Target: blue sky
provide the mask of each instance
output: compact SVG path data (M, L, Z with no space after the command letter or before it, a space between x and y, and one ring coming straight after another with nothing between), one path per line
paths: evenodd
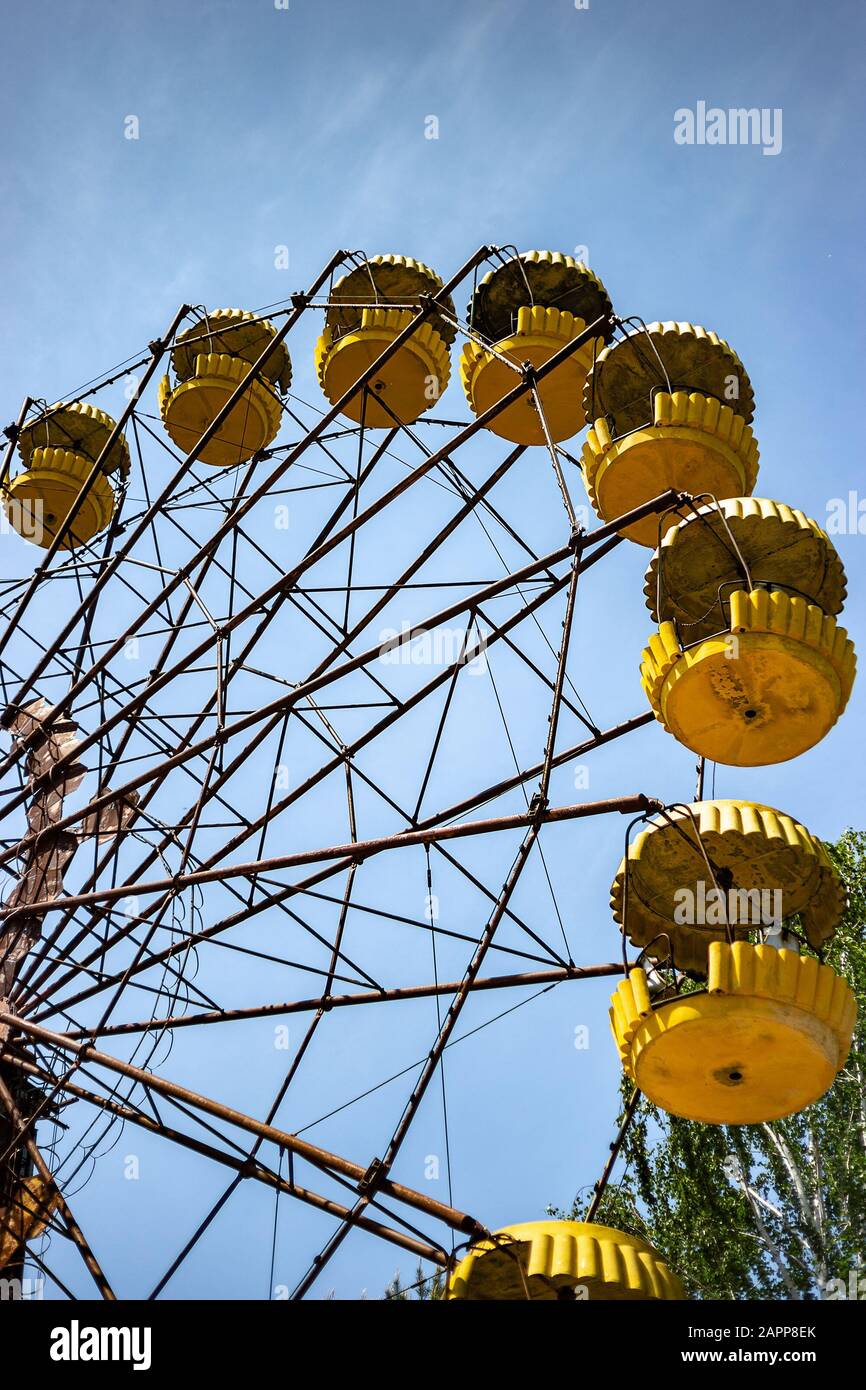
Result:
M864 490L861 433L863 310L862 5L730 1L726 5L597 0L581 12L568 0L410 6L386 0L365 4L228 0L110 4L49 0L5 15L9 64L0 95L4 133L2 253L6 328L0 345L4 419L13 419L25 393L55 400L163 332L179 303L260 307L307 285L337 247L414 255L447 276L481 243L565 250L583 247L621 314L699 322L732 342L752 377L762 466L756 493L786 501L824 522L831 499ZM461 1045L449 1067L455 1202L493 1226L541 1215L546 1203L564 1204L602 1168L616 1110L617 1065L606 1031L606 982L561 988ZM145 1148L160 1201L131 1215L118 1154L130 1151L125 1137L76 1201L82 1223L128 1293L147 1292L146 1231L159 1228L162 1253L178 1249L206 1208L211 1176ZM575 632L582 691L600 723L611 724L644 708L635 669L649 626L641 595L646 552L626 544L585 583ZM841 723L820 746L794 763L742 772L719 768L716 794L758 799L792 813L825 838L865 822L860 781L865 721L862 684ZM605 894L622 850L622 823L608 820L549 833L551 861L579 961L611 959L617 949ZM431 1011L337 1025L284 1121L291 1127L327 1109L323 1071L342 1068L346 1094L421 1057L433 1031ZM170 1289L177 1296L263 1297L270 1249L270 1199L243 1191ZM591 762L592 797L640 790L672 800L691 796L693 756L652 727ZM673 142L674 111L697 104L783 110L783 149L770 158L757 147L682 147ZM396 1266L411 1274L412 1259L354 1234L315 1291L377 1295ZM550 477L535 488L530 464L503 490L502 509L548 550L562 541ZM329 1234L325 1217L281 1209L277 1270L289 1282ZM203 1074L218 1094L223 1064L237 1097L264 1111L280 1072L252 1083L233 1044L217 1043ZM502 672L525 763L540 758L538 692L509 666ZM441 1108L431 1095L396 1176L422 1187L424 1155L441 1150ZM378 561L399 564L435 513L429 490L405 511L406 530L378 532ZM864 535L839 535L851 596L843 620L863 649ZM316 398L309 330L292 349L298 395ZM361 1159L366 1139L347 1120L322 1131L322 1142ZM394 1090L369 1115L370 1134L389 1131L401 1108ZM495 579L488 552L456 548L453 564ZM33 552L4 536L4 573L24 572ZM466 1013L467 1027L518 1000L504 993ZM492 883L508 856L476 849ZM576 1024L588 1023L594 1044L579 1054L570 1042ZM575 798L568 771L554 782L554 801ZM458 382L446 397L447 415L465 415ZM288 247L289 271L275 269L276 247ZM138 117L139 139L124 138L127 117ZM427 117L438 118L439 139L425 139ZM73 1268L55 1240L57 1268ZM305 535L302 501L292 531ZM531 879L524 906L544 887Z

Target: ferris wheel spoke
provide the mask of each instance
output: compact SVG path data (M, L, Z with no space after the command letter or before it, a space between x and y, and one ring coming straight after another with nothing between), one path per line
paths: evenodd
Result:
M302 698L379 658L381 654L381 642L333 670L318 672L297 686L289 695L283 696L249 716L237 720L225 730L223 742L229 740L276 713L281 713ZM395 650L410 640L417 630L429 630L470 607L474 598L476 603L504 591L517 581L570 555L570 547L564 547L550 555L491 585L473 596L450 605L421 624L394 638ZM167 682L173 673L163 673L125 707L107 719L82 742L78 751L80 756L124 718L135 712L147 699L151 699L162 682ZM118 794L127 794L148 782L151 776L164 775L179 763L210 749L216 738L216 733L197 743L190 743L173 757L118 789ZM561 577L523 606L507 624L498 626L489 640L497 640L563 587L567 581ZM211 638L194 650L179 669L208 651ZM447 671L434 679L412 698L416 701L448 675ZM3 808L6 815L22 803L13 799ZM74 815L63 820L58 828L66 828L77 820ZM91 809L98 809L101 800L98 796L91 804ZM54 771L64 770L63 760L59 760Z
M454 665L460 665L459 661L452 664L428 682L398 709L388 714L352 745L352 753L356 752L411 708L448 679ZM553 595L558 587L563 587L567 580L567 576L549 589L544 590L492 632L487 640L487 646L491 645ZM277 815L324 776L340 765L339 757L328 762L312 779L308 779L270 810L270 816ZM78 895L81 901L104 901L113 896L119 897L128 896L125 884L123 890L106 890L89 895ZM98 798L89 804L91 812L99 808L101 801L109 801L115 797L126 796L137 787L137 778L115 791L112 798ZM250 831L246 829L221 848L218 858L222 857L248 838ZM73 906L73 899L60 899L45 905L50 909ZM73 813L72 817L61 819L57 824L56 829L64 829L68 823L75 823L81 813ZM168 886L175 888L180 877ZM143 890L139 883L136 890L140 894Z
M70 1096L126 1122L142 1128L154 1135L230 1169L281 1194L290 1196L330 1216L342 1218L349 1209L332 1199L279 1175L260 1161L250 1164L243 1149L236 1145L236 1153L228 1152L185 1132L179 1131L131 1106L89 1090L66 1078L60 1078L59 1089ZM427 1240L398 1213L387 1211L388 1217L405 1227L401 1231L368 1218L362 1218L358 1224L362 1229L442 1268L448 1264L444 1248ZM47 1081L55 1081L53 1076L32 1063L16 1058L6 1058L23 1071ZM206 1123L204 1116L172 1099L171 1103L216 1137L217 1131ZM328 1173L337 1184L344 1184L346 1180L336 1173ZM220 1142L229 1143L227 1135L219 1134ZM28 1258L34 1258L33 1252L28 1250Z
M179 1100L213 1117L273 1143L327 1173L363 1182L368 1170L353 1161L324 1149L297 1136L235 1109L182 1085L101 1052L86 1044L80 1044L18 1016L0 1010L0 1022L79 1060L139 1082L159 1095ZM484 1228L471 1217L405 1185L383 1177L379 1185L384 1194L470 1235L483 1232Z
M111 1025L96 1029L73 1030L64 1035L76 1040L92 1037L120 1036L148 1031L213 1025L255 1019L373 1004L404 1002L456 993L461 981L450 981L375 990L339 995L329 993L311 998L232 1009L220 1009L198 1014L184 1014ZM623 973L622 961L583 966L565 965L549 969L478 978L471 983L472 992L560 983L564 981L606 977Z

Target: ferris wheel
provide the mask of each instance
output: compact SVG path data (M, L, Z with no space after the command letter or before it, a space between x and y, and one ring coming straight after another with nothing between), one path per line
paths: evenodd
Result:
M0 926L0 1274L15 1280L32 1264L66 1297L125 1293L75 1215L77 1190L103 1181L104 1155L123 1133L195 1161L215 1196L182 1216L172 1248L156 1249L145 1213L125 1237L153 1270L150 1297L164 1294L227 1203L252 1190L310 1213L311 1249L298 1257L288 1297L310 1294L344 1241L361 1231L431 1264L452 1299L683 1299L681 1279L645 1241L595 1222L609 1163L582 1222L543 1220L491 1230L484 1210L465 1211L401 1180L399 1159L427 1098L445 1094L445 1064L470 997L612 977L612 1044L637 1095L672 1114L713 1124L757 1123L798 1112L827 1091L846 1059L856 1014L851 988L820 957L845 908L845 890L819 838L777 807L704 797L704 764L757 767L794 758L819 742L843 713L855 675L853 646L837 620L847 594L842 564L826 532L789 502L759 496L752 383L733 348L702 326L619 316L595 272L560 252L482 247L448 279L404 256L337 252L305 292L256 312L185 305L146 349L55 403L28 398L10 429L2 470L6 564L1 589L3 902ZM647 548L646 603L654 626L640 667L647 708L621 724L597 724L581 697L574 636L585 574L634 544ZM642 793L563 802L552 798L553 773L655 721L699 759L696 799L669 805ZM553 825L612 817L610 960L574 961L544 853ZM287 1098L300 1090L336 1121L344 1146L332 1150L284 1122ZM513 481L530 465L556 542L545 552L530 544ZM54 1241L76 1246L89 1289L69 1285L51 1266ZM416 1052L396 1092L380 1090L399 1029ZM522 909L517 888L531 879L548 897L541 924ZM296 385L311 323L315 400ZM439 920L441 893L460 895L459 928ZM490 746L505 739L512 768L492 779ZM521 693L519 739L506 718L509 687ZM468 420L444 413L462 389ZM360 1097L376 1101L355 1124Z

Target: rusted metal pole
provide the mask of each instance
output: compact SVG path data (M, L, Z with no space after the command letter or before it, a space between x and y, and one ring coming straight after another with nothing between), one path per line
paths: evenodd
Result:
M397 832L389 835L270 857L245 863L224 865L178 873L166 878L135 884L135 894L142 896L170 891L181 891L185 888L235 877L247 878L284 869L314 864L325 860L345 858L358 863L383 851L526 827L536 820L540 823L554 823L614 812L625 814L657 809L662 805L642 793L546 809L539 814L531 811L438 827ZM116 901L130 896L129 884L125 884L86 893L48 899L4 911L7 922L18 916Z
M259 1161L251 1164L246 1158L237 1156L159 1122L146 1113L80 1086L67 1077L59 1081L59 1089L69 1096L102 1110L127 1123L135 1124L156 1136L167 1140L231 1169L242 1176L258 1182L335 1217L342 1219L349 1211L344 1205L280 1176ZM448 1258L443 1248L434 1246L398 1229L366 1218L358 1223L365 1230L443 1268L447 1266ZM47 1084L57 1084L58 1078L17 1054L6 1051L2 1056L2 1062Z
M8 440L0 467L0 488L5 484L10 468L20 430L25 422L32 400L29 396L24 399L16 421L4 431Z
M206 1114L270 1141L325 1172L363 1181L367 1172L363 1166L321 1148L298 1136L267 1124L179 1084L103 1053L86 1044L77 1042L3 1010L0 1014L0 1024L6 1024L12 1034L20 1030L27 1036L57 1048L75 1058L79 1064L89 1063L101 1067L139 1083L156 1094L190 1105ZM453 1228L477 1239L486 1229L471 1216L401 1184L386 1179L378 1188L394 1200L404 1203Z
M463 800L420 821L417 828L423 828L451 820L456 816L463 814L529 781L541 773L544 762L539 762L513 776L504 779ZM652 723L655 718L653 711L649 710L640 715L604 731L600 731L594 736L577 745L573 745L553 756L551 767L557 768L619 737Z
M389 989L362 991L340 995L328 994L312 998L233 1009L164 1017L99 1027L92 1030L70 1030L64 1035L72 1039L125 1035L269 1017L371 1004L408 1001L455 993L460 985L460 980ZM473 992L550 984L624 974L623 962L619 961L585 966L568 965L544 970L478 978L470 985Z
M589 1223L594 1220L617 1158L636 1110L641 1094L639 1088L634 1088L627 1105L623 1120L614 1141L610 1146L610 1152L601 1176L594 1186L591 1200L584 1220Z

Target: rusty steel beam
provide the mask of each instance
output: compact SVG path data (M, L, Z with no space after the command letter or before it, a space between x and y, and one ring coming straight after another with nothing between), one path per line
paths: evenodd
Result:
M4 450L3 458L0 464L0 488L6 483L19 433L26 420L29 409L33 401L29 396L24 399L17 418L4 432L7 438L8 442Z
M59 1089L74 1099L94 1106L127 1123L132 1123L154 1135L167 1140L231 1169L244 1178L248 1178L342 1220L348 1210L344 1205L282 1177L259 1161L251 1164L247 1158L229 1153L193 1136L177 1130L132 1107L86 1089L65 1076L59 1083ZM443 1268L449 1264L448 1257L443 1248L434 1246L407 1233L367 1218L357 1222L361 1228ZM55 1084L59 1080L53 1074L7 1049L0 1056L0 1061L48 1084Z
M388 989L362 991L340 995L328 994L312 998L233 1009L164 1017L66 1032L65 1037L75 1040L93 1037L115 1036L269 1017L371 1004L408 1001L456 993L460 985L460 980ZM622 961L583 966L569 965L544 970L478 978L471 983L472 992L540 985L623 974L625 969Z
M491 785L472 796L418 822L418 828L422 829L451 820L456 816L461 815L522 785L541 773L544 762L539 762L520 772ZM573 745L554 756L551 766L557 768L632 731L652 723L656 717L651 709L604 731L599 731L591 738L580 744Z
M138 1083L158 1095L187 1104L215 1118L270 1141L326 1173L339 1175L363 1183L369 1169L313 1144L296 1135L265 1123L181 1085L40 1026L16 1015L0 1010L0 1023L8 1027L11 1033L20 1032L72 1056L78 1065L86 1063L104 1068ZM387 1179L378 1184L378 1189L393 1199L418 1210L452 1228L474 1238L479 1238L488 1232L473 1217L406 1186Z
M661 809L662 803L639 793L634 795L548 808L539 815L531 811L438 827L397 832L389 835L270 857L245 863L214 866L135 884L135 894L142 895L181 891L187 887L238 877L250 878L284 869L304 866L332 859L346 859L358 863L383 851L526 827L536 819L543 823L554 823L612 812L626 814ZM125 884L81 894L42 900L4 911L7 923L17 916L116 901L130 896L129 884Z
M588 1223L592 1223L596 1215L629 1127L636 1111L641 1095L640 1090L635 1086L627 1104L623 1119L615 1139L610 1146L610 1151L600 1178L594 1185L591 1200L584 1219Z

